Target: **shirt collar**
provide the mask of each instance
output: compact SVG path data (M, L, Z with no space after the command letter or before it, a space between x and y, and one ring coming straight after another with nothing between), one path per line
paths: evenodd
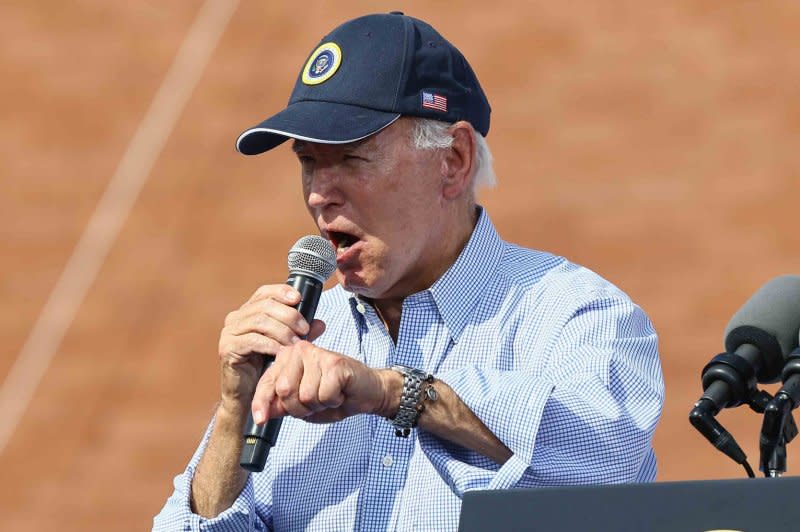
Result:
M479 212L478 221L469 240L454 263L429 289L438 308L440 314L454 341L457 342L463 330L471 318L477 304L496 275L496 271L502 255L503 244L484 208L478 206Z

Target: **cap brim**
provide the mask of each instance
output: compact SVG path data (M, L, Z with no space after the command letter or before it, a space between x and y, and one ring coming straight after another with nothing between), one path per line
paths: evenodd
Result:
M397 120L401 115L397 113L378 111L348 104L314 101L301 101L290 104L287 108L258 125L243 132L236 141L236 148L241 154L254 155L270 150L290 138L323 144L343 144L357 141L376 133Z

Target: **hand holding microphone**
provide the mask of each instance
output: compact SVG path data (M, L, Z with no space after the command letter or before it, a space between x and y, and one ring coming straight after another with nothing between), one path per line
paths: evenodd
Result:
M290 251L288 257L289 277L286 283L300 293L300 300L295 307L308 324L312 323L321 294L324 282L328 279L336 268L336 255L330 242L319 236L306 236L297 241ZM265 423L261 419L259 424L255 422L251 411L243 433L244 442L239 463L244 469L257 472L263 470L269 450L276 442L281 424L281 418L274 418ZM281 331L286 338L281 345L289 345L295 341L294 331L288 330L279 320L271 319L273 330ZM274 361L274 356L264 356L259 378ZM293 321L299 328L300 324L290 313L283 312L284 318ZM272 304L274 313L280 313L281 309Z
M397 373L390 369L374 369L355 359L294 338L281 344L279 357L266 357L263 374L253 394L251 415L243 432L244 441L239 464L248 471L258 472L263 470L269 450L276 443L283 416L290 416L314 423L334 422L356 414L369 413L387 417L393 415L396 405L386 397L400 397L400 389L393 390L392 382L397 386ZM302 295L295 309L311 324L324 282L336 268L335 253L328 241L318 237L304 237L292 249L289 255L290 276L287 282ZM284 313L290 320L292 312Z

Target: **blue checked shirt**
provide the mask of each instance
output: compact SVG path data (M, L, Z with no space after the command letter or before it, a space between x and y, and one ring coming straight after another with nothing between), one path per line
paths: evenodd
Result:
M191 480L211 427L185 472L174 479L175 490L155 520L155 530L283 531L287 530L362 531L402 530L443 531L457 529L462 494L468 490L650 481L656 476L656 460L650 443L665 397L656 334L645 313L617 288L590 271L560 257L515 246L501 240L484 211L469 242L451 268L429 289L405 299L396 346L373 308L338 286L324 293L316 315L328 325L317 345L352 356L376 369L398 364L424 369L449 385L478 417L514 454L502 467L479 454L415 428L410 438L397 438L390 423L375 415L357 415L334 424L313 424L287 417L263 473L252 474L233 506L212 520L191 513L189 502Z

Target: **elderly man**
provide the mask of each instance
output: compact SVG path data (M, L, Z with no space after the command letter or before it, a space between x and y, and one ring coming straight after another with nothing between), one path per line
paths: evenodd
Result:
M301 295L285 284L261 286L243 306L227 315L219 344L222 370L221 398L213 421L186 471L175 479L175 491L156 520L156 530L453 530L457 527L461 497L466 490L648 481L655 478L656 466L651 441L664 398L655 331L644 313L616 288L588 270L547 253L520 248L499 239L486 211L475 202L475 187L494 181L485 137L489 128L490 107L473 71L460 52L424 22L398 13L360 17L336 28L314 49L300 74L287 109L241 134L236 147L244 154L262 153L289 139L300 164L304 201L321 234L335 245L338 286L323 293L315 319L309 325L295 308ZM261 473L248 473L239 466L243 428L249 412L258 423L285 416L280 435ZM275 361L260 378L263 355L275 355Z

